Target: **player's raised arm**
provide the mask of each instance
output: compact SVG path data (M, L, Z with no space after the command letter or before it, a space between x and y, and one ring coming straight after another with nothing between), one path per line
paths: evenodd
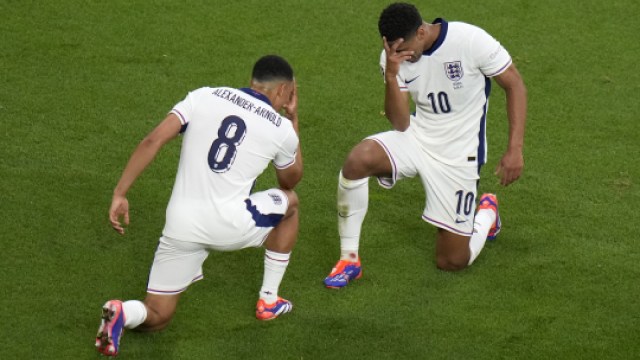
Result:
M123 224L119 221L122 216L125 225L129 225L129 206L126 198L126 194L137 178L153 160L158 152L167 142L176 137L179 133L181 126L179 118L174 114L169 114L164 120L141 141L131 156L113 193L112 203L109 212L109 217L111 225L119 234L124 234L124 229Z
M508 147L497 166L495 172L500 178L500 184L506 186L517 180L521 175L524 166L523 151L527 104L527 95L526 88L521 76L513 63L510 67L501 74L495 77L496 82L505 90L507 102L507 112L509 123L509 134Z
M291 190L298 184L302 177L303 173L303 163L299 138L298 109L298 99L297 84L295 80L292 83L293 88L290 95L289 101L283 107L285 111L285 116L290 119L298 139L294 163L285 169L276 169L276 174L280 187L287 190Z
M402 38L398 39L390 44L385 37L382 38L386 57L386 66L384 71L385 87L385 96L384 107L386 116L395 130L404 131L409 127L410 112L408 94L401 91L397 78L401 63L411 58L414 54L414 50L398 50L404 41Z

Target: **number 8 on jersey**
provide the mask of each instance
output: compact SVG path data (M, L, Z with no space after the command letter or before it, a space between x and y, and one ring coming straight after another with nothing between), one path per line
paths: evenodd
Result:
M213 142L208 155L208 163L212 171L220 173L228 171L233 163L237 153L236 147L242 143L247 131L245 122L240 117L231 115L225 118L222 122L218 132L218 137Z

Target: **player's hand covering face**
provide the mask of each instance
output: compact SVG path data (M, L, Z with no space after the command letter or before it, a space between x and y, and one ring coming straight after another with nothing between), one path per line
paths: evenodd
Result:
M287 90L289 91L287 103L283 107L285 110L285 116L289 118L289 119L293 119L297 117L298 100L297 93L297 84L295 79L286 87L291 87Z
M405 41L401 38L397 40L390 44L384 36L383 38L383 45L385 50L386 56L386 73L390 76L395 76L399 73L400 64L406 60L411 60L413 57L415 52L413 50L401 48Z

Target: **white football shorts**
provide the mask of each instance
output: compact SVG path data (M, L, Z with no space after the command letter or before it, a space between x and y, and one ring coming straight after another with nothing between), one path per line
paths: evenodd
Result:
M367 138L376 141L384 150L388 156L392 167L392 174L391 178L379 177L378 181L381 186L388 189L392 188L397 180L420 176L426 195L425 206L422 216L423 220L438 227L460 235L471 236L473 232L473 226L479 171L476 161L472 162L467 166L454 166L440 162L423 150L410 126L405 132L391 131L375 134Z
M202 265L208 256L209 251L233 251L245 248L262 246L268 235L284 216L288 207L288 198L282 190L276 189L271 189L251 194L246 201L247 209L252 215L255 224L247 233L239 235L238 240L222 245L206 244L179 239L175 239L164 236L160 237L158 245L150 272L147 290L148 293L164 295L169 295L181 293L192 283L203 278Z

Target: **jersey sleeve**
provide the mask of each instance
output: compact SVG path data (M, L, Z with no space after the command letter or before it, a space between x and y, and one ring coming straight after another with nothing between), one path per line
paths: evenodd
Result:
M192 91L181 101L175 105L169 113L173 113L179 118L183 128L187 126L192 117L195 107L197 100L200 96L202 94L208 90L208 88L202 88Z
M278 169L285 169L289 167L295 163L295 161L299 140L299 139L292 126L291 126L289 132L281 145L280 150L276 155L273 161L274 166ZM288 119L283 121L289 121Z
M383 82L385 78L386 64L386 54L384 50L383 50L380 57L380 70L383 77ZM396 75L397 82L401 91L406 92L404 91L408 91L408 88L400 75L402 68L401 69L397 76Z
M474 56L477 66L484 75L488 77L493 77L499 75L511 65L512 59L510 55L504 47L494 38L485 31L479 28L476 34L471 41L471 52Z

